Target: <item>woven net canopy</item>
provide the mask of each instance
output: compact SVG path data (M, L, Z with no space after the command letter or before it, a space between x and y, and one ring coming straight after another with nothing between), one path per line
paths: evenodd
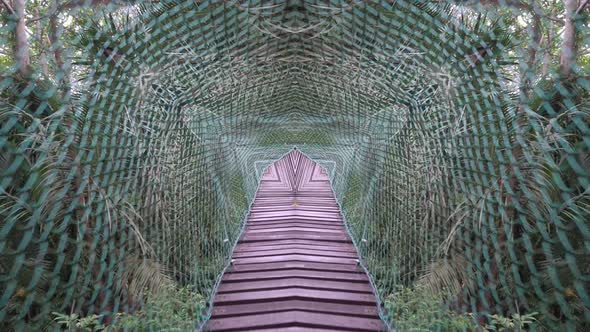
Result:
M497 330L580 331L590 329L590 34L588 1L350 1L328 0L244 1L2 0L0 12L0 330L196 329L209 318L212 297L241 231L263 170L295 147L327 169L347 227L377 292L382 320L396 330Z

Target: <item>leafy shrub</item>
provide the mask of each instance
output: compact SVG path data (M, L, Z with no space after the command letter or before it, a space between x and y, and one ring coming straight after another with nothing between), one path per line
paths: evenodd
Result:
M532 312L532 313L520 315L521 314L515 314L510 317L506 317L499 315L488 315L491 321L490 325L486 326L486 330L503 332L514 331L528 331L530 327L536 326L537 321L536 316L539 314L536 312Z
M132 313L117 313L113 325L105 326L101 323L102 316L96 315L81 317L76 314L67 315L54 312L54 320L66 331L86 332L105 331L195 331L197 319L204 312L206 303L203 297L195 292L190 287L178 288L169 284L161 292L145 294L145 303L140 311Z
M469 313L465 314L456 313L445 308L441 297L432 294L424 287L419 286L417 287L403 287L393 294L386 298L384 303L387 311L393 315L393 322L397 331L475 331L479 328L474 319L473 315Z
M399 332L412 331L490 331L506 332L527 331L531 330L538 331L542 329L537 320L537 311L525 314L513 314L510 318L498 314L488 315L488 323L485 327L477 324L476 318L473 313L457 313L445 307L442 295L431 292L426 286L416 286L414 287L400 287L398 291L386 298L384 303L387 311L392 315L394 326Z
M196 327L195 324L199 315L202 315L206 304L204 299L201 295L194 292L190 287L176 289L174 286L166 287L160 294L148 294L146 298L146 302L141 311L132 314L122 313L117 314L117 318L113 326L114 330L121 331L129 330L132 331L146 331L150 330L167 331L194 331Z
M54 321L58 323L61 327L65 328L65 331L76 331L85 332L100 331L104 329L104 327L101 322L101 315L93 315L82 317L76 314L63 314L54 312Z

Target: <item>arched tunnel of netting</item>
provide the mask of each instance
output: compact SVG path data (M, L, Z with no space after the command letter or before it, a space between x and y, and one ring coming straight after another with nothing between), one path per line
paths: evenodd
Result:
M263 169L296 146L328 170L349 232L380 296L382 318L397 330L436 330L513 329L582 331L590 328L590 132L589 1L408 1L374 2L323 0L261 1L163 1L6 0L0 3L0 317L1 330L116 329L195 329L208 320L211 298L243 227Z

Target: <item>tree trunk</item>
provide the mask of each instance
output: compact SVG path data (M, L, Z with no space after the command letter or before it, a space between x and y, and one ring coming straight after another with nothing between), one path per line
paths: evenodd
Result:
M555 30L554 26L551 22L550 24L547 32L547 36L545 40L545 51L542 70L542 76L544 77L548 75L552 60L552 49L554 38ZM554 12L552 12L552 16L554 16Z
M51 44L53 50L55 62L57 66L60 70L63 70L64 63L63 56L63 49L59 39L57 19L56 16L52 15L49 20L50 27L50 31L49 35Z
M575 23L574 21L577 9L577 0L564 0L565 10L565 15L564 19L565 21L560 61L560 74L563 79L569 79L572 74L572 67L575 61L576 47L575 42L576 32Z
M62 97L67 95L70 87L70 66L65 64L64 55L64 49L62 44L60 38L61 31L59 26L57 13L54 14L49 17L49 37L51 44L51 49L52 49L56 67L56 75L57 83L61 92Z
M541 29L541 20L537 13L531 12L533 21L530 33L531 37L527 52L527 58L525 68L523 68L521 76L521 88L523 94L528 100L530 92L532 83L535 77L535 65L537 58L537 53L540 47L541 42L542 38Z
M37 46L39 50L39 60L41 67L43 73L45 77L49 77L49 71L47 55L45 44L43 41L43 28L40 19L37 19L36 24L36 38ZM38 18L40 17L40 13L38 7L35 10L35 16Z
M15 48L15 58L20 74L24 76L29 72L30 61L29 52L29 47L27 33L26 34L25 16L26 0L13 0L13 8L15 13L17 17L17 22L15 32L15 37L16 41Z

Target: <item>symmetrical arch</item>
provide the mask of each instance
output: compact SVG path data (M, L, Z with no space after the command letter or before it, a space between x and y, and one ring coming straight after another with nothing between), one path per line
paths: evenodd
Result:
M73 1L49 10L39 20L57 19L67 32L51 27L52 51L63 49L69 60L57 66L54 75L21 75L17 55L0 78L0 286L0 318L11 329L39 328L53 323L52 312L99 316L110 325L120 316L139 314L148 321L146 288L157 294L163 284L189 288L199 301L194 310L195 326L204 326L218 282L243 231L265 169L295 148L325 168L348 231L362 264L371 275L383 318L392 326L405 291L422 296L447 316L483 327L497 317L532 314L548 329L583 329L589 325L589 157L588 67L572 64L575 75L534 77L530 72L543 64L528 55L541 52L538 41L516 40L511 29L520 23L512 1L482 1L491 6L512 5L503 9L476 6L474 1L346 1L342 0L158 1L127 1ZM298 167L282 175L299 180ZM0 32L16 30L15 18ZM77 14L81 26L68 26ZM293 190L303 183L290 183Z

